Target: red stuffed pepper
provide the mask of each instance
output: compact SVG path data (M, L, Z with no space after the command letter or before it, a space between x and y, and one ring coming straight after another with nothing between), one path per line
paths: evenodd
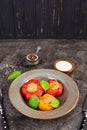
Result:
M28 99L29 101L30 97L37 95L35 96L41 97L44 91L43 89L40 85L39 80L34 79L30 79L30 80L22 85L21 91L27 101Z
M51 79L49 80L48 81L50 85L49 89L46 90L46 94L47 93L53 96L58 96L62 95L64 87L63 86L60 82L57 81L59 80Z

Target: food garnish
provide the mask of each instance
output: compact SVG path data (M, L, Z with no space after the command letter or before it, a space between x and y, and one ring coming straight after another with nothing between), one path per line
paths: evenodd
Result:
M21 70L16 70L11 73L10 74L7 79L10 80L16 79L17 77L21 75L22 71L21 73Z
M36 109L39 105L39 97L37 96L32 96L28 102L28 104L31 108Z
M40 83L42 87L45 91L50 87L50 84L45 80L40 80Z
M58 80L54 79L49 79L48 81L43 79L41 80L34 79L30 79L30 80L24 83L21 88L21 92L28 106L34 109L38 109L42 111L47 111L55 109L61 106L61 103L59 97L60 96L63 94L64 87Z
M54 98L51 103L52 107L57 108L61 105L60 100L56 98Z

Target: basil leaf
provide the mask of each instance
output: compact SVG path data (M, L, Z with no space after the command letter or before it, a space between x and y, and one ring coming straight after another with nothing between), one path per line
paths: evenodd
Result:
M60 106L60 100L56 98L54 98L51 103L52 107L57 108Z
M39 105L39 97L35 96L32 96L28 102L28 104L31 108L36 109Z
M40 83L40 84L45 91L50 87L49 83L45 80L41 80Z
M16 70L11 73L10 74L7 79L10 80L16 79L17 77L21 75L22 71L21 73L21 70Z

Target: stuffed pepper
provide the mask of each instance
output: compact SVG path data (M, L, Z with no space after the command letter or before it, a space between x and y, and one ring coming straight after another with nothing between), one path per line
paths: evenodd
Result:
M29 98L33 96L38 96L38 97L42 96L42 95L44 91L39 82L39 80L35 79L30 79L29 81L24 83L21 88L21 91L25 99L27 100L31 99Z
M50 87L46 90L46 94L47 93L53 96L58 96L62 95L64 87L63 86L60 82L57 81L59 80L54 79L50 79L48 80Z
M43 111L46 111L53 110L54 108L58 108L60 105L60 100L49 94L45 94L41 97L40 98L39 105L39 109Z

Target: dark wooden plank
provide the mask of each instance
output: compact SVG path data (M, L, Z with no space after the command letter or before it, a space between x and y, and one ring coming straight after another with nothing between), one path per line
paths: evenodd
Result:
M60 12L58 18L59 16L58 20L59 18L58 22L59 20L58 24L59 23L58 27L60 28L60 38L76 38L77 36L78 29L79 17L80 2L80 0L72 0L74 1L66 0L60 0Z
M79 26L78 34L78 38L86 38L87 40L87 0L81 0L80 13Z
M86 0L72 0L74 1L66 0L0 0L0 38L43 38L87 38L87 4Z
M14 38L14 18L12 4L12 0L0 0L0 38Z
M35 25L36 19L36 11L35 13L36 9L35 11L36 7L35 3L36 5L36 0L25 0L25 18L26 26L25 31L26 29L26 37L29 38L35 38L36 32L36 23Z
M16 33L16 38L32 38L35 34L35 0L14 0L14 9L15 23L15 30L16 28L15 35Z
M15 31L15 37L18 38L24 38L24 34L25 22L25 16L24 18L25 13L24 2L24 0L13 0L13 5L14 15L14 19L15 25L14 23Z
M38 39L39 37L46 38L56 38L57 28L56 29L57 23L58 8L59 4L58 6L58 0L36 0L36 35Z

